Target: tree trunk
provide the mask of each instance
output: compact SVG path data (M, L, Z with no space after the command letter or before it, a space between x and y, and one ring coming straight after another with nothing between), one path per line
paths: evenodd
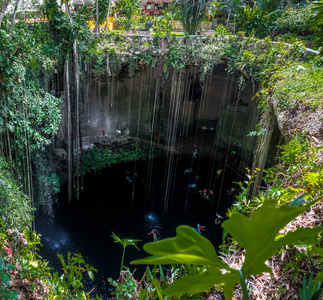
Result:
M74 22L72 17L71 14L68 2L65 3L66 7L66 11L70 22L71 27L74 28Z
M99 10L98 5L98 0L96 0L96 28L95 28L97 33L99 33L100 29L98 18L98 14Z
M109 0L108 9L107 17L106 26L106 34L108 31L109 20L110 8L111 0Z
M5 12L10 2L10 0L3 0L3 2L0 8L0 25L1 25Z
M17 12L20 0L16 0L14 11L11 18L11 28L9 29L12 29L15 23L16 14Z

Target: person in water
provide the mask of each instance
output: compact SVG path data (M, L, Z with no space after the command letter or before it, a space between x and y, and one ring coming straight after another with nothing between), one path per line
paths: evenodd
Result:
M147 234L152 234L153 236L153 240L154 242L158 241L157 234L156 230L153 229L150 233Z
M202 232L206 230L205 226L203 226L198 223L197 224L197 228L192 228L195 230L201 235L202 235Z
M224 169L218 169L216 173L216 177L219 177L221 174L223 170Z
M197 158L197 154L198 154L196 147L193 153L193 158Z
M235 190L235 188L231 187L228 191L227 189L227 194L228 196L232 195Z

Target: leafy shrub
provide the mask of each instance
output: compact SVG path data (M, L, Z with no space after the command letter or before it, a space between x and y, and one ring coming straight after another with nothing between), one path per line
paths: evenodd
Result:
M133 144L130 149L125 149L121 148L114 150L108 148L104 148L94 147L86 152L85 151L84 158L84 174L92 171L99 171L104 168L119 163L136 160L144 157L145 155L144 149L136 144Z
M21 189L13 178L3 157L0 157L0 218L4 221L4 225L5 229L11 229L15 228L22 231L26 229L31 227L32 215L32 210L31 203L27 196L21 191Z
M119 30L125 30L127 26L127 22L128 22L127 18L123 17L115 17L113 23L113 28Z
M252 8L248 5L247 7L239 9L238 12L237 24L240 30L245 32L249 35L254 35L258 37L264 37L270 34L274 27L278 16L278 12L277 11L269 13L269 12L265 10L261 10L257 7Z
M167 11L163 11L161 16L157 17L153 20L153 27L154 31L159 32L163 32L167 35L169 35L172 29L172 21L174 16L169 12Z
M249 276L272 271L265 263L271 257L284 245L289 244L316 245L317 241L317 236L323 227L319 226L312 228L299 228L293 232L289 232L283 236L278 236L280 229L287 225L289 222L309 208L314 203L309 203L302 207L295 205L293 200L290 205L277 207L277 200L272 200L267 198L264 204L252 213L251 218L241 214L234 214L230 219L223 222L222 226L245 250L245 258L242 266L240 270L232 268L225 264L218 256L210 241L200 235L189 226L179 226L176 231L176 237L162 240L157 242L149 243L144 245L144 250L153 256L133 261L132 264L179 264L198 265L209 266L203 273L196 275L185 277L174 281L170 286L163 290L163 294L168 296L184 294L189 294L193 295L209 289L215 285L220 286L224 286L224 293L225 299L232 299L232 289L240 281L242 288L244 299L248 299L248 293L245 281Z
M40 235L28 230L24 234L16 230L5 230L4 222L0 221L0 294L1 299L16 299L17 292L9 291L9 289L19 290L19 299L63 299L86 300L94 299L88 293L85 293L82 278L87 273L88 277L93 280L95 269L87 264L85 262L81 255L68 253L66 260L62 255L57 254L62 264L63 275L56 272L51 272L51 268L48 266L48 262L42 259L37 252L40 244ZM102 299L96 296L95 299Z
M261 5L261 9L266 11L271 12L275 11L279 9L283 9L287 2L287 0L257 0L257 5Z
M310 28L310 21L314 14L312 9L313 5L306 5L294 8L290 8L283 13L275 22L275 30L279 33L295 33L299 35L306 35L312 32Z

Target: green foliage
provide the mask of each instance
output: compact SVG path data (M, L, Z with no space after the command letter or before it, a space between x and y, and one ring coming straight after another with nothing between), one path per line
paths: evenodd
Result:
M306 276L304 276L303 280L303 284L301 289L300 290L300 300L318 300L320 299L321 287L321 283L319 283L315 284L313 281L313 274L311 273L308 280L308 283L306 283Z
M130 246L134 246L136 249L140 251L136 244L137 243L142 240L135 239L125 238L122 239L117 236L113 231L111 236L114 240L114 242L119 243L123 246L123 251L121 263L120 272L122 271L124 258L125 252L126 247L130 245Z
M287 1L285 0L257 0L255 1L257 5L260 9L271 12L280 9L281 11L285 5Z
M6 285L8 285L10 281L10 274L6 271L10 269L12 270L16 270L17 268L11 264L7 264L3 258L3 257L0 256L0 295L1 299L11 300L19 298L18 297L18 292L10 291L7 290Z
M321 194L319 187L323 177L321 165L318 159L319 157L319 151L322 147L315 147L311 145L310 141L307 141L306 136L292 136L290 141L284 145L280 146L281 152L280 158L281 162L273 167L265 171L266 174L265 181L276 188L285 188L297 193L304 193L308 197L315 197Z
M53 274L48 266L48 262L43 260L37 253L40 242L40 235L28 230L23 234L16 230L5 230L4 224L1 220L0 225L0 239L1 243L0 252L0 293L10 298L2 297L0 299L16 299L16 293L11 291L8 294L4 285L8 285L8 287L12 287L12 278L9 270L15 270L14 274L16 285L23 287L18 297L24 297L25 293L30 295L35 292L44 299L57 300L65 299L86 300L94 299L88 294L84 292L82 280L85 271L91 280L93 277L94 268L85 263L81 255L68 253L66 262L62 255L58 255L64 268L61 276L57 271ZM95 299L100 299L97 295Z
M269 12L265 10L261 10L257 7L251 8L248 6L238 10L237 22L238 28L242 31L246 32L248 36L254 35L261 38L269 35L275 26L275 22L278 16L278 11L269 13Z
M163 291L164 295L186 294L195 294L202 291L210 289L213 285L224 285L225 289L224 292L226 299L231 299L232 293L232 288L241 280L241 284L244 285L243 276L247 278L252 275L260 274L263 272L271 272L271 269L265 265L265 261L275 254L283 245L290 244L315 244L317 235L321 231L323 227L307 228L300 228L281 237L276 239L279 230L300 214L306 210L312 203L302 207L294 206L284 206L276 207L277 202L269 199L263 205L253 212L250 218L242 214L234 214L230 219L223 222L222 226L229 234L233 236L246 251L244 263L240 271L231 268L223 263L218 257L211 243L190 227L186 226L179 226L176 231L178 236L153 243L144 244L144 250L154 256L152 256L130 262L136 264L169 264L176 263L200 265L206 265L210 267L200 275L182 278L176 281ZM220 272L225 269L227 273Z
M227 21L226 23L228 23L233 16L234 18L234 20L233 20L235 23L235 18L239 10L245 6L241 0L225 0L223 1L219 1L219 7L217 13L223 14Z
M131 21L132 17L139 13L141 9L140 6L140 0L121 0L116 3L116 8L115 6L116 11L121 12L119 13L125 15L127 22L124 29L128 30L131 29ZM119 28L122 29L124 28Z
M115 30L116 28L117 32L123 33L124 32L119 32L124 30L127 29L127 22L128 22L127 18L120 16L119 17L115 17L114 20L113 25Z
M113 289L112 295L116 297L116 299L142 299L140 295L142 294L141 290L144 290L140 288L139 289L138 283L134 280L133 273L130 272L128 268L126 268L126 270L122 272L120 277L119 280L113 280L112 278L108 278L108 282L112 285Z
M41 206L45 207L45 208L50 215L51 212L54 196L60 192L60 187L61 179L58 174L56 162L50 159L53 155L53 153L49 151L39 153L33 160L33 175L34 183L33 181L34 189L34 205L37 209Z
M319 1L315 1L312 7L312 11L314 15L311 20L310 23L312 29L315 30L315 35L318 37L317 42L320 45L318 46L322 46L323 44L323 1L321 0L317 0Z
M190 35L194 35L203 21L207 20L214 15L217 6L216 1L212 0L202 0L198 1L184 0L174 0L171 5L171 9L177 14L176 17L180 20L185 32L186 32Z
M275 25L275 31L281 34L284 33L294 33L300 35L309 35L312 31L310 27L310 20L314 17L314 13L312 9L313 3L308 5L304 5L299 7L291 8L283 12L281 16L276 20Z
M94 268L86 264L84 260L80 254L71 254L69 251L68 253L66 262L64 258L60 253L58 256L62 264L62 268L64 273L62 277L57 277L57 275L54 275L54 279L57 280L60 285L59 289L57 289L57 292L62 292L55 295L60 296L72 294L73 299L81 299L86 296L83 290L83 285L82 280L83 276L82 273L86 271L92 281L94 277L93 272L97 272Z
M153 19L153 28L154 32L159 34L160 35L165 35L169 36L173 27L172 26L172 22L174 18L174 15L170 12L166 10L164 11L162 11L162 15Z
M51 142L51 135L57 132L60 121L60 107L62 100L55 97L42 89L39 78L47 79L45 73L49 73L53 68L53 62L48 56L44 55L42 45L39 41L40 37L34 32L40 33L39 26L35 26L35 32L28 29L23 23L18 23L10 30L9 25L2 26L0 30L1 42L0 48L0 136L7 141L2 150L2 155L6 156L14 171L16 179L21 183L24 183L27 191L28 172L31 157L37 150L41 150Z
M309 63L304 65L297 64L293 64L284 68L282 68L273 74L271 81L273 95L273 99L278 107L278 108L301 109L306 113L308 111L314 111L322 107L322 102L321 100L323 93L322 85L323 81L323 72L321 68Z
M98 20L100 25L102 25L107 19L107 15L109 7L109 2L112 0L98 0ZM95 19L96 15L96 1L94 1L94 5L92 13L92 15Z
M94 147L84 153L84 174L92 171L99 171L104 168L108 167L112 165L121 163L129 161L137 160L145 157L145 149L137 144L133 144L130 149L119 148L115 150L107 148L100 147Z
M27 196L21 191L21 189L13 177L9 170L4 158L0 156L0 216L4 223L3 225L5 229L10 229L16 228L22 231L28 228L30 228L31 224L33 208L31 207L31 203Z

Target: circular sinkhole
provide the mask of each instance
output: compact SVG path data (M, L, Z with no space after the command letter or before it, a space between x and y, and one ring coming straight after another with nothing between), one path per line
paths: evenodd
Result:
M234 182L241 181L236 169L237 159L233 160L229 155L222 161L216 161L212 158L188 156L179 156L173 155L153 159L124 163L102 170L98 173L89 174L84 177L84 187L80 200L67 205L66 194L63 187L60 199L53 209L53 214L49 216L39 210L36 214L35 223L36 231L42 235L42 246L40 252L41 256L49 261L49 265L59 272L62 268L56 253L66 256L68 252L81 253L86 262L98 270L93 282L87 278L83 279L86 291L92 291L91 295L98 295L104 299L108 299L110 294L110 288L107 278L118 279L123 248L121 244L114 242L111 236L112 232L121 238L129 238L142 240L137 244L141 251L132 246L126 247L124 265L133 272L136 268L134 277L140 281L145 270L145 266L130 265L130 261L148 256L142 249L143 244L153 241L152 229L156 231L158 240L175 236L177 226L184 225L196 227L198 223L207 228L202 234L217 248L222 240L221 224L216 222L217 214L225 217L226 210L231 206L235 196L235 192L232 188L237 187Z

